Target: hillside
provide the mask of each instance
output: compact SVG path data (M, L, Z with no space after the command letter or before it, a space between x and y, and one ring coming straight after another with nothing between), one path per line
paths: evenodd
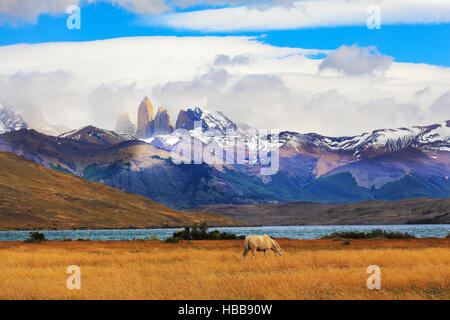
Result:
M408 199L392 202L384 202L376 200L347 204L325 204L309 202L272 203L249 205L234 205L230 204L202 206L190 210L197 211L214 212L249 225L351 225L374 224L450 224L450 199L440 199L418 198L416 199Z
M190 225L195 222L207 221L210 225L221 226L228 226L238 224L229 219L214 214L185 212L171 209L139 195L133 194L58 171L52 170L8 152L0 152L0 230L21 229L71 229L130 228L175 227Z

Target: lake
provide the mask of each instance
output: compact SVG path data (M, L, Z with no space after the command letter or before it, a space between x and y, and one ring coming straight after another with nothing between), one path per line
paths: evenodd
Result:
M214 230L218 230L236 234L236 235L267 234L275 238L282 237L294 239L317 239L332 232L343 231L370 231L374 229L382 229L386 231L390 231L407 232L414 235L419 238L426 238L428 237L441 238L445 237L450 231L450 224L443 224L441 225L367 225L313 226L275 226L253 227L236 227L210 228L209 231ZM59 230L43 231L47 239L52 240L70 239L74 240L79 239L104 240L121 240L150 239L150 232L162 240L171 236L173 232L182 228L176 229L149 229L97 230ZM28 239L30 231L0 231L0 241L15 241Z

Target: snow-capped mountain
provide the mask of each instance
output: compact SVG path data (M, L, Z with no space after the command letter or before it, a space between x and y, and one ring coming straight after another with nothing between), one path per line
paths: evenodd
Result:
M237 125L227 117L220 111L215 111L215 112L197 107L195 109L181 110L178 117L175 129L179 129L194 130L194 122L198 121L201 123L201 127L203 131L210 130L217 130L219 134L223 135L228 131L237 131Z
M0 134L6 133L7 132L14 131L22 129L27 128L27 124L26 123L22 118L22 117L12 110L12 109L5 106L0 103Z
M198 108L192 111L200 120L202 114L208 114L208 122L200 127L186 126L189 136L175 132L169 135L157 136L146 141L155 147L166 151L178 153L194 145L194 140L201 141L202 150L194 150L194 155L199 155L205 158L205 154L214 155L217 150L222 150L226 153L245 154L245 159L239 163L247 166L227 166L250 175L258 174L261 163L259 156L275 150L279 150L279 172L287 175L301 185L318 178L346 172L350 172L359 185L367 188L380 187L389 182L413 173L428 178L435 176L444 178L450 176L450 121L428 126L414 126L406 128L388 129L381 129L351 137L329 137L314 133L303 134L294 132L282 132L277 136L270 135L270 132L252 129L244 130L228 126L231 120L224 123L222 115L216 120L215 114ZM265 181L272 179L265 177ZM222 159L226 160L224 154Z
M214 112L196 107L195 109L181 110L178 117L176 129L180 129L187 130L190 137L200 142L202 146L216 146L224 150L232 148L244 148L248 153L248 150L257 151L268 151L277 149L282 145L279 140L269 138L269 132L258 130L249 127L239 126L220 111ZM191 142L185 140L186 136L184 131L176 130L168 135L160 135L144 140L154 146L167 151L172 151L176 148L180 147L180 144ZM257 159L248 159L248 163L255 163ZM200 124L195 127L195 121Z
M234 122L220 112L212 112L198 108L180 112L177 123L177 129L185 129L189 131L189 135L200 141L205 145L214 144L226 150L232 141L238 140L249 150L260 149L264 151L273 150L281 147L299 153L306 153L329 152L342 155L349 155L356 160L390 153L411 147L431 151L450 151L450 121L428 126L415 126L407 128L387 129L374 130L373 132L350 137L329 137L314 133L303 134L292 132L281 132L278 139L268 139L269 132L252 129L243 130L238 128ZM170 151L182 141L182 135L176 131L169 135L156 136L145 141L158 148ZM201 121L201 127L194 128L194 121Z
M85 142L96 144L105 145L113 145L124 141L133 140L137 139L133 136L128 134L120 133L113 131L102 129L92 126L87 126L80 129L67 132L58 136L60 138L65 138Z
M284 146L293 148L297 150L314 147L321 150L343 153L351 153L355 159L363 156L370 157L393 152L411 147L425 150L436 151L450 151L450 120L442 123L428 126L415 126L407 128L387 129L375 130L370 133L365 133L358 136L348 137L328 137L315 134L301 134L288 132L284 132L281 136Z
M272 201L305 201L343 203L378 199L386 201L421 197L448 198L450 194L450 158L449 133L450 121L428 126L417 126L406 128L376 130L353 137L329 137L313 133L281 132L278 136L272 132L243 128L221 113L197 108L179 112L176 128L184 130L140 140L133 136L89 126L55 137L51 137L32 130L20 130L0 135L0 151L10 151L49 167L71 172L76 175L144 196L175 208L190 208L198 205L217 203L254 203ZM194 156L201 155L204 160L197 165L176 165L172 151L185 147L184 142L194 146ZM268 166L252 151L270 151L279 150L279 169L272 175L262 175L261 169ZM222 149L222 155L240 154L242 162L231 164L227 162L220 164L205 161L205 155L220 154ZM194 121L200 121L201 126L195 128Z

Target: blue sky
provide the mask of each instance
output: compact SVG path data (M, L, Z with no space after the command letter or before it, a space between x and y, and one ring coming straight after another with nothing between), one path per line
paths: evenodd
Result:
M43 13L38 16L37 22L26 22L19 20L11 24L6 23L0 24L0 45L7 45L21 43L32 43L68 41L85 41L123 37L146 36L196 36L215 35L219 36L236 35L257 36L266 35L260 41L276 46L298 47L312 49L336 49L342 45L357 45L363 47L372 45L376 46L381 53L394 57L395 61L401 62L424 63L442 66L450 66L450 24L446 23L432 24L398 24L382 25L381 29L370 30L364 25L355 26L321 27L302 28L287 30L216 31L190 30L176 28L155 23L145 25L140 22L143 17L148 17L151 21L152 15L139 14L128 10L121 6L101 2L89 4L81 4L81 30L70 30L65 27L68 14L62 13L51 15ZM176 8L174 12L189 11L201 11L205 6L196 7L182 10Z

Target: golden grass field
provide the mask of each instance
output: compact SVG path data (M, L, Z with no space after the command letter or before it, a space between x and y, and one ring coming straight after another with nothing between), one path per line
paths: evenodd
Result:
M281 257L271 254L266 259L261 252L254 258L249 257L245 260L241 257L243 241L195 241L170 244L157 241L115 241L107 242L85 241L55 241L38 244L30 244L19 242L0 242L0 299L7 299L450 299L450 239L378 240L353 240L347 245L344 241L322 240L294 240L280 239L279 242L284 251ZM70 265L78 265L81 269L81 290L68 290L66 286L66 268ZM378 265L381 269L381 290L369 290L366 285L367 276L366 270L369 265Z

